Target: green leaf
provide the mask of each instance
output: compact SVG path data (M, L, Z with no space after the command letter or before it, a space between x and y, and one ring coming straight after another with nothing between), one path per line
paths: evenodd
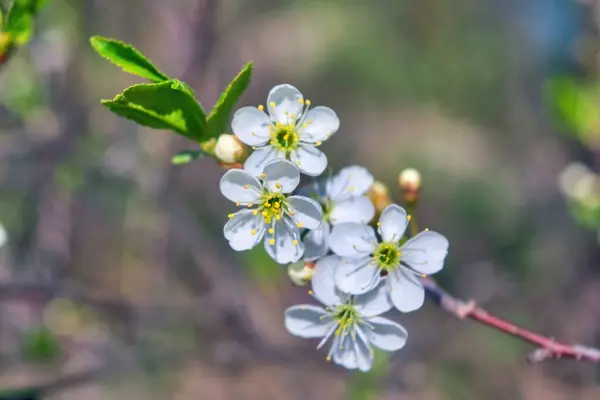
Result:
M597 93L597 88L592 85L579 82L569 77L555 77L547 83L546 87L548 100L557 118L564 126L581 139L584 139L591 135L596 134L597 130L600 126L600 116L597 111L600 106L600 99Z
M6 26L5 31L11 35L14 42L19 45L27 43L31 37L33 30L33 16L28 7L18 5L21 3L19 2L14 3L9 12L6 21Z
M181 165L186 164L194 160L205 157L207 154L201 150L195 151L191 150L187 150L178 153L171 158L171 163L174 165Z
M247 63L244 67L232 81L226 89L221 95L208 117L209 137L216 137L223 133L227 130L227 125L233 109L248 86L251 80L253 66L252 63Z
M156 129L172 130L190 139L200 142L206 130L206 116L200 104L194 99L186 85L177 80L170 80L160 83L140 84L129 87L123 93L118 95L112 100L102 100L102 104L118 115L129 119L141 125Z
M98 36L94 36L90 38L90 43L97 53L111 62L120 67L126 72L142 77L154 82L162 82L170 79L167 75L162 72L155 66L140 52L132 46L117 40Z
M51 361L56 359L60 352L60 346L55 336L50 329L45 326L39 326L26 331L22 339L22 350L26 359L30 361L38 362Z

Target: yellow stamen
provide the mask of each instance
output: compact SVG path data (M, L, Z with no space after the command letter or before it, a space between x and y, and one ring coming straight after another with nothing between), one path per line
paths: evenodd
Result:
M234 213L230 213L229 215L228 213L228 218L230 218L230 219L234 217L236 215Z
M297 225L298 228L302 228L303 226L304 225L300 222L298 222Z
M271 206L271 204L267 202L268 203L266 203L263 205L267 208L270 208Z
M270 239L269 243L271 244L269 245L274 245L275 243L275 239Z
M264 173L263 172L260 176L261 180L262 179L266 178L266 174Z
M276 216L276 220L280 221L279 220L281 219L281 217L278 213Z
M303 104L303 102L304 102L302 98L299 98L298 101L299 104Z
M275 107L276 105L274 101L271 101L269 104L270 107Z
M381 226L381 222L377 222L377 226L380 227Z
M256 216L258 213L258 209L256 209L253 211L253 215Z
M319 146L323 143L321 141L317 141L315 144L317 146Z
M256 229L252 229L250 233L252 234L250 235L256 235L257 233Z
M298 245L298 240L293 240L293 244L296 245Z
M249 184L245 184L243 187L245 188L243 189L247 189L251 186Z
M277 189L281 189L281 185L278 181L275 186L276 186Z
M274 229L273 228L269 228L268 232L270 233L268 234L274 234Z
M354 186L350 186L348 190L349 190L350 193L353 193L355 191L355 187Z
M280 208L280 204L281 203L277 202L274 204L274 208L279 209Z
M408 221L411 221L412 217L411 215L408 215L407 218Z
M241 202L239 201L237 201L236 204L236 206L240 206Z
M305 101L305 105L310 106L311 105L311 101L307 99Z
M265 110L264 109L264 104L263 106L262 104L258 106L258 109L261 111Z

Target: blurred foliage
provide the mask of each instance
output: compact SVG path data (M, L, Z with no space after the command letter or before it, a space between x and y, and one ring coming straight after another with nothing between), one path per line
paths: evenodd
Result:
M23 354L26 360L34 362L50 362L56 360L60 353L60 346L56 337L49 328L43 325L31 327L23 334L21 347Z
M382 379L388 374L390 365L390 354L377 349L374 349L374 357L373 366L371 370L365 373L355 372L347 391L347 398L350 400L372 400L377 399L380 393L380 384Z

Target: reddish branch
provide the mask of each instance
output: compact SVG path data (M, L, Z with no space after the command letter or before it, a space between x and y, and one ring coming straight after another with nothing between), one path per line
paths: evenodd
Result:
M478 307L473 300L466 302L453 296L438 286L436 282L430 278L422 278L421 281L425 287L427 296L443 309L460 319L469 318L500 332L511 335L539 347L527 356L527 360L532 363L537 363L552 359L566 358L594 363L600 363L600 349L574 344L559 342L552 338L534 332L497 317Z

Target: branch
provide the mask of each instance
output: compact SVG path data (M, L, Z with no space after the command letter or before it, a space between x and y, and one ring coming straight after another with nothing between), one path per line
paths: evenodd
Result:
M515 337L539 347L527 356L527 360L531 363L539 363L551 359L565 358L594 363L600 363L600 349L574 344L570 344L559 342L551 338L518 326L506 320L497 317L478 307L473 300L467 302L453 296L438 286L436 282L430 278L421 278L427 296L444 310L460 319L469 318L498 331Z

